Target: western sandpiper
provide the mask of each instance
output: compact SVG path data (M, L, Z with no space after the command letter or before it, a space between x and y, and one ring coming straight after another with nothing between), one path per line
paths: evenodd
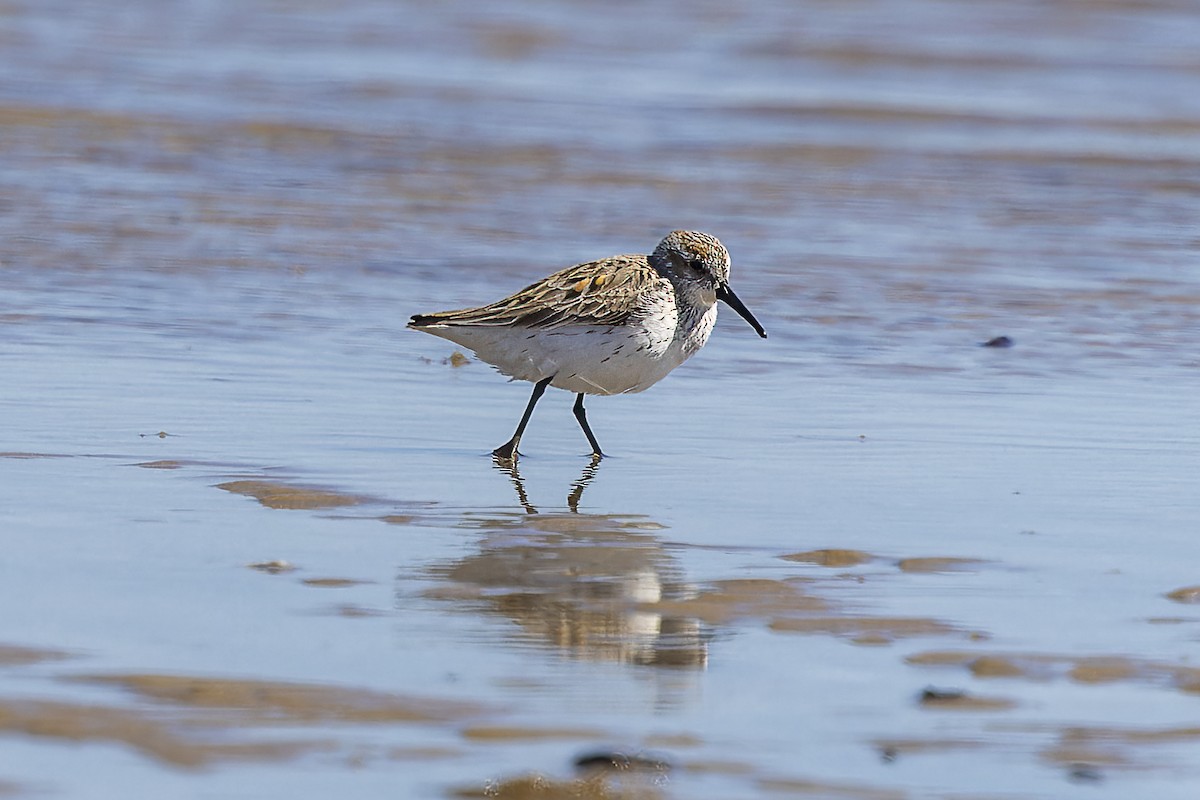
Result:
M766 332L729 286L730 255L717 238L701 232L677 230L665 237L650 255L619 255L566 268L506 298L482 307L413 316L408 327L442 337L465 347L509 377L535 383L532 394L512 439L492 452L501 459L516 459L519 442L536 404L548 385L578 394L573 411L596 456L604 455L587 422L583 401L586 394L608 395L644 391L704 346L713 329L717 313L716 300L725 301L765 339Z

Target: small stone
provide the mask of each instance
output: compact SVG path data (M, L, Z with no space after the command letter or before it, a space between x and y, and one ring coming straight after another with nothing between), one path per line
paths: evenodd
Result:
M249 568L270 574L281 574L294 571L298 568L287 561L281 560L274 560L270 561L254 563L248 565Z

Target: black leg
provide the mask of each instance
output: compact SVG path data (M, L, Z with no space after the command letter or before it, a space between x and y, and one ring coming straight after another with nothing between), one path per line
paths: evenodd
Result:
M517 447L537 402L542 395L554 376L550 376L536 383L526 409L514 434L510 441L493 451L493 455L501 459L514 460L518 454Z
M585 409L583 405L584 393L579 393L573 409L575 416L593 449L593 456L603 457L603 454L597 441L588 424Z

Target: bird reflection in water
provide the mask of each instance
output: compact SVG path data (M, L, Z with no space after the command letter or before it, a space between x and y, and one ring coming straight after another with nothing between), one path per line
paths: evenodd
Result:
M493 456L494 467L499 471L507 475L515 489L519 502L528 514L539 514L538 510L530 501L516 460ZM579 478L571 484L571 489L567 497L567 505L571 513L579 513L579 503L586 488L594 479L603 456L593 454L588 465L584 469Z
M430 568L435 575L457 586L444 596L477 611L480 607L518 623L512 636L519 643L553 647L588 660L699 669L706 665L709 635L698 619L672 612L671 606L696 594L694 587L684 581L679 565L656 534L663 526L643 516L580 513L580 498L596 475L600 459L595 457L569 487L565 509L539 511L532 503L515 462L498 460L496 466L512 483L522 510L467 513L463 523L486 532L477 553Z

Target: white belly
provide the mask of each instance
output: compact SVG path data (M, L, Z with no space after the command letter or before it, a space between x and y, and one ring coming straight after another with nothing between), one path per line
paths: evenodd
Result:
M480 358L512 378L536 382L554 376L550 385L575 393L608 395L643 391L660 380L691 356L706 341L715 321L716 310L713 306L681 336L676 325L663 323L631 326L560 326L548 330L526 329L509 326L429 326L422 330L468 347Z

